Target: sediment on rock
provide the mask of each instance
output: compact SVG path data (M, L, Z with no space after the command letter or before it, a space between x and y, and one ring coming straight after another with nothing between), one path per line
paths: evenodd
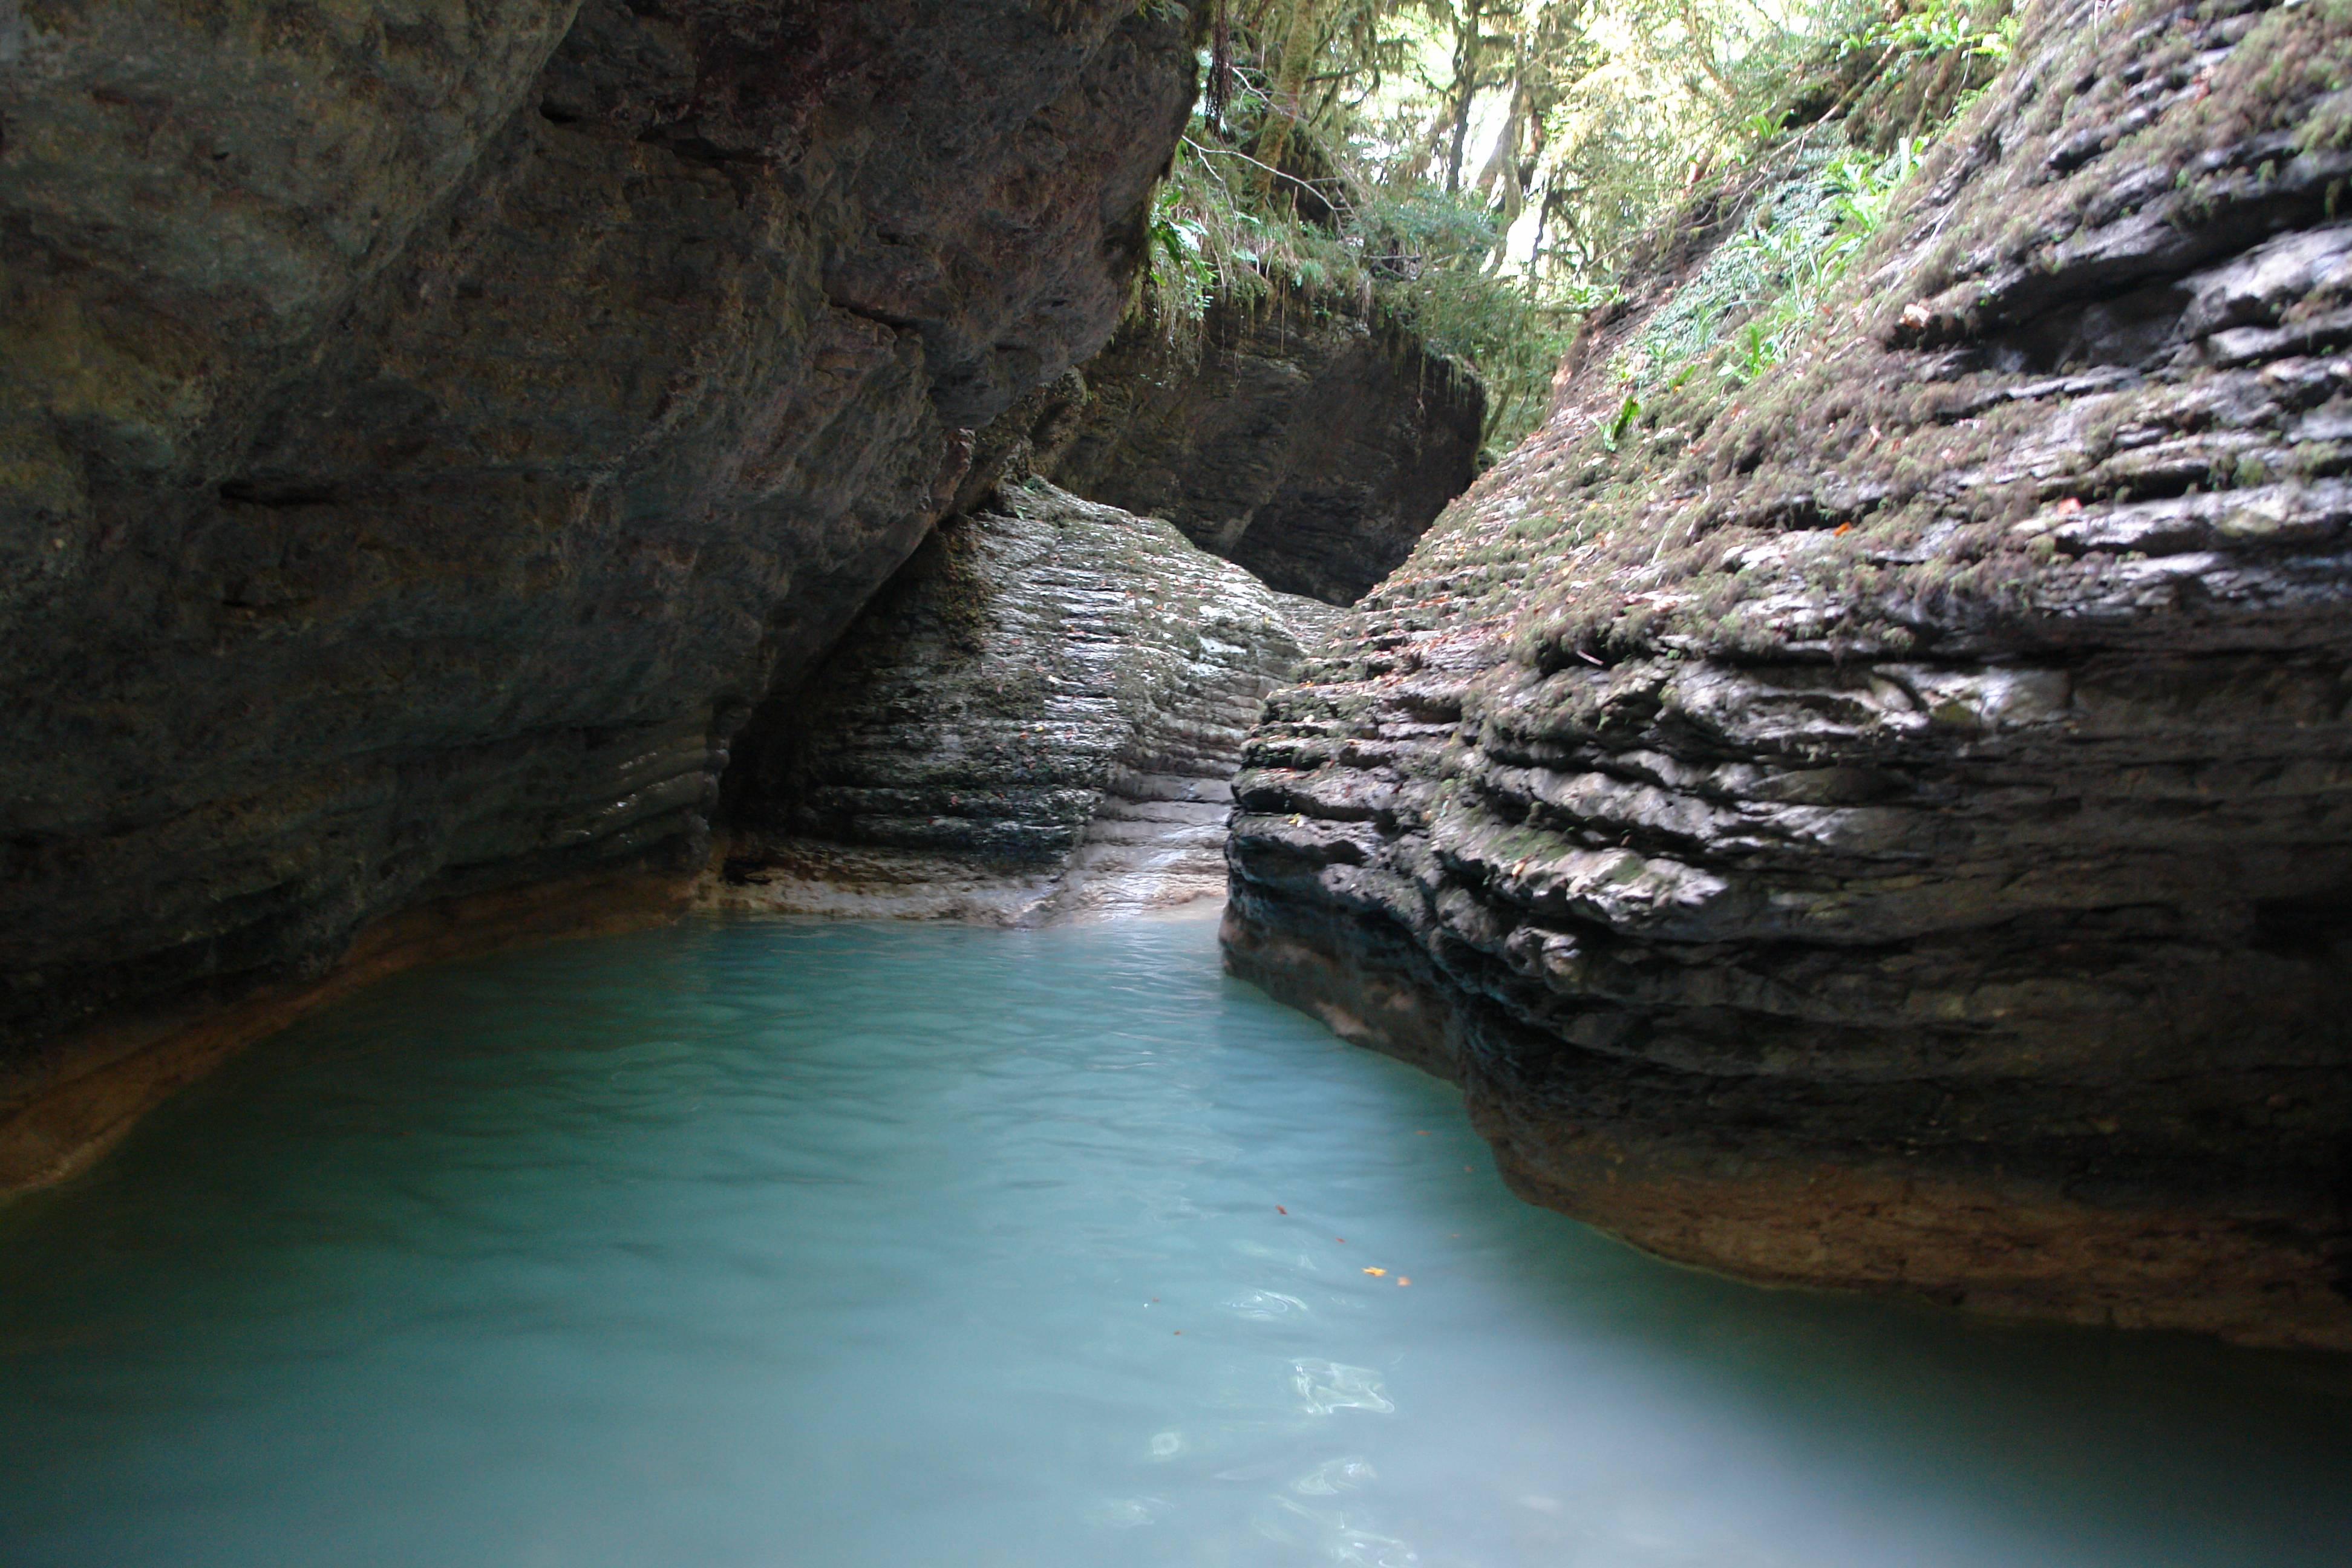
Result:
M1673 282L1581 345L1549 425L1457 502L1254 733L1238 785L1227 950L1233 967L1360 1038L1453 1075L1517 1189L1666 1256L1762 1279L1895 1291L2004 1314L2208 1331L2251 1342L2352 1348L2352 1030L2338 999L2352 938L2352 226L2337 217L2352 174L2352 27L2340 5L2061 4L2031 14L2011 66L1941 142L1787 362L1738 386L1699 374L1624 403L1622 358ZM1678 259L1681 279L1703 265L1721 224Z
M1087 395L1038 471L1087 499L1172 521L1201 547L1242 565L1278 590L1347 605L1402 563L1432 521L1473 479L1486 406L1474 376L1360 300L1319 290L1278 290L1261 300L1219 299L1198 323L1171 325L1152 296L1083 373Z
M1240 746L1269 690L1293 674L1307 641L1336 614L1322 605L1273 593L1247 574L1195 548L1170 524L1093 504L1033 479L1004 488L993 505L944 526L868 610L834 656L748 731L729 783L730 833L720 874L706 881L703 900L722 909L972 919L1019 924L1084 913L1168 906L1223 894L1223 836Z
M96 1069L127 1019L194 1015L315 981L370 927L412 910L556 881L649 872L681 887L701 863L730 738L766 691L808 668L956 500L976 427L1104 342L1129 299L1150 199L1193 96L1197 7L1114 0L868 0L830 5L420 0L391 28L369 7L201 10L149 0L30 4L0 70L0 1121Z

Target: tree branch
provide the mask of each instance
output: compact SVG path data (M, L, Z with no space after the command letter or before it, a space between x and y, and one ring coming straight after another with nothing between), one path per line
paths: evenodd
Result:
M1300 188L1328 206L1332 204L1332 195L1318 189L1316 184L1300 178L1236 150L1205 146L1186 136L1181 138L1185 144L1202 155L1223 155L1237 158ZM1344 181L1335 179L1326 183L1344 186Z

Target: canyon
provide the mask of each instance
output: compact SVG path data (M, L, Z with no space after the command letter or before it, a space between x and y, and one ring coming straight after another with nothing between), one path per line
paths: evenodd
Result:
M1666 363L1740 240L1779 207L1821 200L1829 146L1885 148L1870 104L1840 100L1738 171L1705 171L1577 337L1538 432L1480 472L1485 393L1362 291L1303 286L1175 306L1148 280L1152 203L1216 49L1212 5L1155 0L549 0L206 10L152 0L24 0L0 37L0 1192L58 1182L236 1047L396 968L702 912L942 916L1012 926L1226 897L1225 964L1339 1034L1453 1079L1515 1191L1665 1258L1754 1280L1895 1294L1989 1313L2352 1350L2352 1031L2335 999L2352 951L2352 33L2339 2L2046 0L1776 364Z

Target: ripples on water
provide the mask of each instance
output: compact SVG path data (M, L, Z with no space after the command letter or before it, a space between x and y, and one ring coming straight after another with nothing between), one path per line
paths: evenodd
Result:
M544 950L398 979L278 1038L167 1110L89 1177L0 1213L0 1561L14 1568L1118 1568L1342 1563L1502 1568L1979 1568L2344 1563L2352 1557L2352 1398L2314 1363L2085 1333L2003 1329L1916 1310L1748 1289L1657 1264L1506 1195L1444 1086L1358 1050L1217 973L1211 924L1181 920L1024 933L916 927L711 925Z

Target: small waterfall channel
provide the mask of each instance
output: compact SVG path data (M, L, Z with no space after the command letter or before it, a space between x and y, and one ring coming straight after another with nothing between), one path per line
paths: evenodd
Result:
M1505 1193L1444 1085L1353 1047L1217 970L1213 922L1185 916L1013 930L720 920L404 975L297 1026L170 1106L82 1179L0 1209L0 1560L13 1568L1062 1568L1344 1563L1433 1568L2333 1568L2352 1550L2352 1394L2326 1363L2174 1341L1996 1325L1916 1309L1754 1289L1658 1263Z

